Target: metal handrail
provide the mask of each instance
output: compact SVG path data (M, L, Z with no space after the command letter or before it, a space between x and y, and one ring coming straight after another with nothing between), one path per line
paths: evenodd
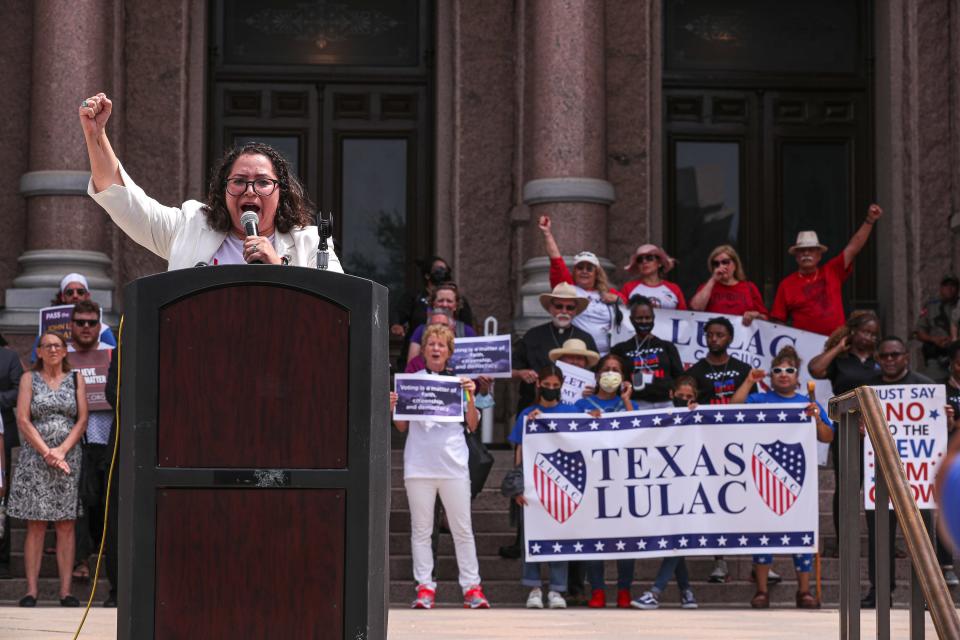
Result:
M871 387L863 386L831 399L829 403L829 416L840 425L840 455L844 456L844 464L841 468L841 508L854 508L859 514L859 480L851 477L859 467L858 450L860 416L870 438L875 454L877 474L877 568L877 614L881 619L889 614L889 593L882 608L880 595L885 592L886 582L881 582L880 573L882 558L880 551L886 543L886 514L887 489L903 532L917 581L928 606L939 638L960 639L960 622L920 511L915 501L901 460L890 432L877 394ZM841 638L859 638L859 534L854 541L848 530L841 548ZM914 605L918 606L919 612L911 610L911 628L916 629L915 618L922 622L922 605L914 597ZM889 619L885 627L889 634ZM879 631L882 620L878 620Z

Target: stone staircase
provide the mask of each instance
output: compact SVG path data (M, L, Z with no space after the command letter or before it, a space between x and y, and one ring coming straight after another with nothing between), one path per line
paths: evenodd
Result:
M496 461L484 491L473 501L473 523L484 590L493 606L523 606L529 589L520 584L521 561L501 558L498 554L499 547L513 543L516 534L509 525L508 501L498 493L501 480L512 464L512 451L492 451ZM409 534L409 517L402 475L402 451L394 450L393 457L390 532L390 601L397 606L409 606L414 594ZM713 567L713 557L693 557L687 559L693 590L701 606L724 607L747 607L756 587L751 581L751 558L747 556L726 556L731 578L726 584L709 584L707 577ZM452 540L448 534L441 534L438 555L438 584L437 601L441 604L459 604L461 598ZM831 515L834 478L832 470L820 468L820 523L821 549L837 548ZM795 574L791 556L775 556L773 568L783 576L783 582L770 588L771 605L793 607L796 588ZM821 555L822 594L824 607L839 607L839 559ZM656 558L637 561L632 591L635 597L651 585L662 560ZM894 604L906 606L909 598L909 559L898 559L896 570L898 585L894 595ZM868 587L866 550L867 546L866 526L861 515L861 588L864 593ZM608 607L615 601L615 567L612 561L606 563ZM679 606L679 593L672 579L661 601L663 606ZM954 589L954 598L960 603L960 593ZM905 548L902 539L898 538L898 547Z

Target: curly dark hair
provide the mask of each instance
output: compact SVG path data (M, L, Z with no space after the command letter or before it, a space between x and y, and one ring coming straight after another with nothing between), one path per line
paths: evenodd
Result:
M218 231L227 232L232 228L232 221L226 205L225 183L233 164L241 155L262 155L270 159L279 182L280 193L275 222L276 229L284 234L296 227L305 227L314 224L314 206L302 184L296 176L290 172L288 163L279 152L269 145L259 142L248 142L229 150L211 172L210 180L204 210L210 228Z

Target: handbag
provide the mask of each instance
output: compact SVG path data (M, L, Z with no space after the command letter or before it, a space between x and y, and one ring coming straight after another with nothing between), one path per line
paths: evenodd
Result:
M471 488L471 499L475 498L482 491L494 463L494 459L482 441L478 431L471 432L465 428L464 434L469 454L468 464Z
M524 493L524 482L522 466L517 466L508 471L505 475L501 485L500 491L503 496L511 499Z

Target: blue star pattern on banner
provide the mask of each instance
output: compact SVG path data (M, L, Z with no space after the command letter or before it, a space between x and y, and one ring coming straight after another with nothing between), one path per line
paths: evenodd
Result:
M549 433L600 431L620 431L691 425L783 424L800 422L810 423L812 419L803 410L803 405L789 408L754 405L758 408L742 406L727 408L707 406L693 410L679 409L641 415L633 414L611 414L595 417L586 414L573 417L567 414L548 414L539 416L535 419L528 419L525 429L525 436Z
M769 549L774 552L784 549L794 549L813 546L816 539L813 531L774 532L756 532L690 533L670 535L604 538L559 539L552 540L544 539L527 541L528 553L532 556L545 557L583 553L592 555L605 554L680 551L695 549L712 550L736 556L739 548L743 554Z

